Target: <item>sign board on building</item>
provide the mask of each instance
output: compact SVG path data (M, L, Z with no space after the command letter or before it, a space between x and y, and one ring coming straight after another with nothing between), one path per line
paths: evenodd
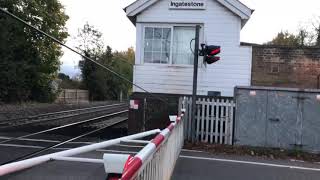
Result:
M130 109L138 110L139 108L139 101L137 100L130 100Z
M202 10L206 9L206 1L204 0L173 0L169 1L169 9L187 9Z

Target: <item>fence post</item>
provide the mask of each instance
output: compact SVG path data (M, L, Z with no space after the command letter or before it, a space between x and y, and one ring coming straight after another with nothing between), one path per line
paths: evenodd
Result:
M78 99L78 92L76 88L75 93L77 105L79 104Z
M64 99L63 100L65 105L66 103L66 90L64 88L63 92L64 90Z
M142 131L145 131L146 127L146 112L147 104L147 100L148 99L144 98L144 102L143 113L143 126L142 124L143 128L142 126Z
M206 124L205 130L206 128L205 135L205 141L207 144L209 137L209 122L210 118L209 114L210 106L210 100L211 99L207 98L206 107L206 114L205 118Z
M225 137L224 144L229 144L230 135L229 126L230 122L229 109L231 105L231 104L227 98L226 103L226 111L225 115L226 113L225 118L226 116L225 123Z

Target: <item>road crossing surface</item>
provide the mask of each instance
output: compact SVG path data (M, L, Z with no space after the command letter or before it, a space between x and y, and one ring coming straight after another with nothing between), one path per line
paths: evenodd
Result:
M315 164L304 162L295 162L288 160L277 160L263 159L255 157L220 155L213 155L204 152L196 151L183 150L176 165L172 179L175 180L210 180L214 179L221 180L305 180L318 180L320 176L320 164ZM7 180L57 180L91 180L106 179L103 164L82 163L59 161L53 161L27 170L3 177L0 179ZM28 154L56 142L54 140L38 139L25 139L27 140L13 142L10 144L0 144L0 164L23 155ZM135 154L142 147L129 145L122 145L83 154L80 157L94 158L101 159L104 153L116 153ZM50 153L90 144L90 142L77 142L67 144L61 147L51 150L45 153ZM0 140L6 139L2 135Z

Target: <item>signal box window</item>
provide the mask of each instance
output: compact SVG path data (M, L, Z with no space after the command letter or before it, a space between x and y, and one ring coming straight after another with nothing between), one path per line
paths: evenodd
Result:
M144 50L144 62L147 63L154 63L167 64L169 63L171 46L171 28L158 28L146 27L145 29Z
M194 39L195 35L195 27L174 27L173 44L173 49L172 64L187 64L192 65L194 60L194 55L190 49L194 49L194 43L196 42L191 40Z
M194 47L194 41L191 40L195 38L195 27L172 26L171 28L145 27L144 40L144 63L172 64L178 65L181 64L188 65L192 65L194 56L189 46Z

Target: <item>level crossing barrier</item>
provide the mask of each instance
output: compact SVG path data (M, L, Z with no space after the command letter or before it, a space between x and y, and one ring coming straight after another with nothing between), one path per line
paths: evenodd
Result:
M52 160L60 160L78 162L97 162L95 163L104 162L94 159L90 159L82 158L70 157L77 155L88 152L93 151L104 148L121 143L121 141L126 141L143 138L152 135L159 133L161 131L158 129L154 129L156 130L152 130L124 137L111 140L99 143L89 145L72 149L67 150L55 153L45 155L28 159L0 166L0 176L6 175L12 173L36 166Z
M177 160L178 158L184 142L183 125L182 120L184 115L184 111L180 116L171 116L170 118L173 122L165 129L163 130L149 143L137 154L133 157L128 159L122 175L121 180L134 180L132 179L141 180L168 180L170 179Z

